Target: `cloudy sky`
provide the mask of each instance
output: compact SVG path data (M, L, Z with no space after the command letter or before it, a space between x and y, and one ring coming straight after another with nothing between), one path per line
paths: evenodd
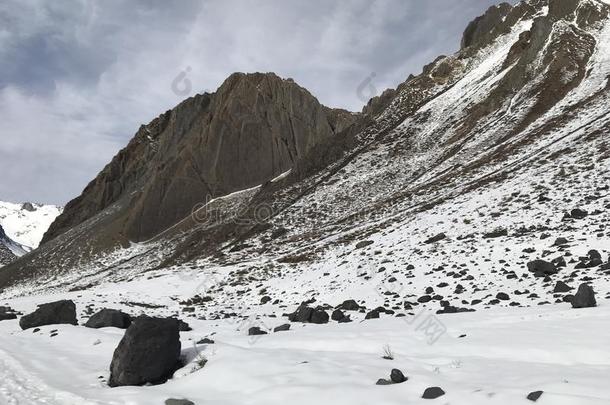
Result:
M79 194L86 185L128 141L140 126L195 92L214 91L229 74L235 71L273 71L284 77L290 77L311 91L325 105L359 111L368 97L388 87L394 87L440 54L452 53L458 48L461 35L467 23L499 0L339 0L177 1L68 0L64 1L4 0L0 3L0 200L64 204ZM369 79L372 86L361 87Z

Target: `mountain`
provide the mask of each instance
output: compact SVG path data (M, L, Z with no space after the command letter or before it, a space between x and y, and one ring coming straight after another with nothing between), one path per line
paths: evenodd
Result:
M216 93L199 95L189 99L140 128L130 143L112 161L84 191L81 196L67 204L64 212L53 224L43 239L43 243L50 240L113 206L116 211L112 226L117 226L109 237L122 242L147 240L189 214L194 205L216 197L263 183L290 169L295 162L321 141L331 137L354 120L353 115L345 111L329 109L323 106L308 92L290 80L283 80L273 74L234 74L225 81Z
M18 257L26 253L26 250L20 245L9 238L4 231L4 230L0 224L0 267L5 265L13 261Z
M67 273L82 279L87 274L120 276L200 260L221 265L261 254L273 261L305 250L310 261L324 261L324 253L363 235L381 235L456 199L478 201L478 194L514 185L523 193L547 195L554 190L587 195L574 176L600 179L606 157L603 136L608 120L606 104L608 93L608 5L598 0L566 1L529 0L513 6L503 2L468 25L456 55L441 56L399 86L370 101L361 115L322 107L306 89L272 74L233 74L215 93L194 96L139 129L135 137L76 199L70 202L43 238L43 248L0 275L3 281ZM567 202L545 207L547 220L570 208ZM518 222L510 218L494 221L513 228L548 225ZM564 177L542 179L559 169ZM520 198L500 193L496 197L512 201ZM484 232L477 225L463 232ZM574 166L587 157L588 165ZM603 187L601 180L589 187ZM572 206L587 202L574 199Z
M18 204L0 201L0 224L12 240L23 246L26 251L37 248L44 234L57 217L62 211L62 207L51 205L46 205L26 202Z
M270 74L234 74L215 93L195 96L145 126L52 225L38 249L0 269L0 296L18 311L29 311L41 303L68 298L74 300L81 321L102 307L186 320L193 331L182 331L184 366L161 387L129 388L129 400L138 404L163 403L169 392L200 402L269 404L283 402L291 396L327 404L329 396L338 404L402 403L435 393L453 404L513 404L541 398L540 403L600 404L610 401L606 380L610 367L607 351L610 286L610 146L610 5L600 0L530 0L492 7L466 27L457 53L437 58L395 89L387 89L356 114L324 107L293 81ZM109 365L121 337L115 330L94 330L71 325L54 325L37 333L16 332L14 324L0 323L0 353L7 352L0 376L9 386L20 387L34 380L14 363L25 364L53 388L13 389L13 403L58 397L49 391L83 402L113 403L126 391L110 389L96 379ZM581 291L594 291L598 307L580 308ZM399 375L394 369L402 369L409 380L391 388L383 377Z

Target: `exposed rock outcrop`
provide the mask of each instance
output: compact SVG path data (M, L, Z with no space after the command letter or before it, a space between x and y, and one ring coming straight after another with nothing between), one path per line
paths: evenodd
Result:
M140 241L150 238L187 216L195 206L216 197L261 184L292 168L296 160L303 156L315 145L348 127L355 119L355 115L343 110L332 110L321 105L309 92L290 80L284 80L272 73L236 74L230 76L214 94L202 94L189 99L140 128L133 139L87 187L79 197L67 204L63 214L53 223L43 239L43 244L88 219L120 200L123 212L114 232L118 240L122 235L130 240Z

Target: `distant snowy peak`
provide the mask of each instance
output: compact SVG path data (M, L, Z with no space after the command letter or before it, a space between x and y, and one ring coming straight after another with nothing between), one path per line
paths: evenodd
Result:
M63 208L55 205L45 205L27 202L18 204L0 201L0 224L8 238L17 244L23 247L23 254L16 253L17 256L22 255L28 251L37 248L44 234L50 225L61 212Z

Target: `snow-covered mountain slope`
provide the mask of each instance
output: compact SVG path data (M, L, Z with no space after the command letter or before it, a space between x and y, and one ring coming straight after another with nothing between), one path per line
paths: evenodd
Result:
M0 224L0 267L5 265L13 261L18 257L23 255L27 252L25 247L17 243L7 236Z
M0 224L11 239L25 247L27 251L37 248L44 234L55 219L62 211L62 207L51 205L47 205L28 203L18 204L0 201Z

